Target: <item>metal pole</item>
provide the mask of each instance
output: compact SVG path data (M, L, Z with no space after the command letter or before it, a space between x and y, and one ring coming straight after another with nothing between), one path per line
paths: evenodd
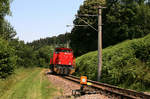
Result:
M71 47L69 46L70 44L70 40L67 40L67 48Z
M98 10L98 73L97 80L99 81L101 76L102 62L102 16L101 13L102 15L102 10L101 9L103 8L99 7Z

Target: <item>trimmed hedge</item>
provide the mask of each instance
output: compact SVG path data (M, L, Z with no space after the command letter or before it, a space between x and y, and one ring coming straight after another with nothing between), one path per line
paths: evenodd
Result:
M1 38L0 39L0 78L6 78L6 77L14 72L16 62L16 58L14 49L9 46L8 42L4 40Z
M146 87L149 86L150 86L150 35L140 39L129 40L121 43L114 46L109 47L104 49L103 52L103 63L101 80L99 81L106 83L119 86L121 87L133 89L138 90L145 90L150 89L150 87ZM97 51L95 51L86 54L82 56L77 58L76 63L77 67L75 75L79 76L84 75L88 76L89 79L96 80L97 78L97 73L98 55Z

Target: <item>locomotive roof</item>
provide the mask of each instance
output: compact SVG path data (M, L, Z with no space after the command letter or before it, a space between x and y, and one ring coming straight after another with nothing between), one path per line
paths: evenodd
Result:
M68 48L55 48L55 50L58 49L63 50L67 50L72 51L72 49Z

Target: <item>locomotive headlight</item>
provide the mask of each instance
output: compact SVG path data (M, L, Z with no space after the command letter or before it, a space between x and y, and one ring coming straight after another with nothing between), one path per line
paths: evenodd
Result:
M61 64L61 61L59 61L58 64Z
M71 62L69 62L69 65L71 65Z

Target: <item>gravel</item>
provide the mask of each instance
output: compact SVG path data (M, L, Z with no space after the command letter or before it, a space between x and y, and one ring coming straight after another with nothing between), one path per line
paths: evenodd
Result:
M111 99L106 96L99 94L94 94L88 95L88 94L80 96L75 96L77 97L73 96L72 95L72 90L75 90L80 89L80 85L78 84L65 79L62 77L57 75L53 75L49 73L47 74L48 78L52 84L56 86L59 91L57 94L58 95L53 98L56 99Z

